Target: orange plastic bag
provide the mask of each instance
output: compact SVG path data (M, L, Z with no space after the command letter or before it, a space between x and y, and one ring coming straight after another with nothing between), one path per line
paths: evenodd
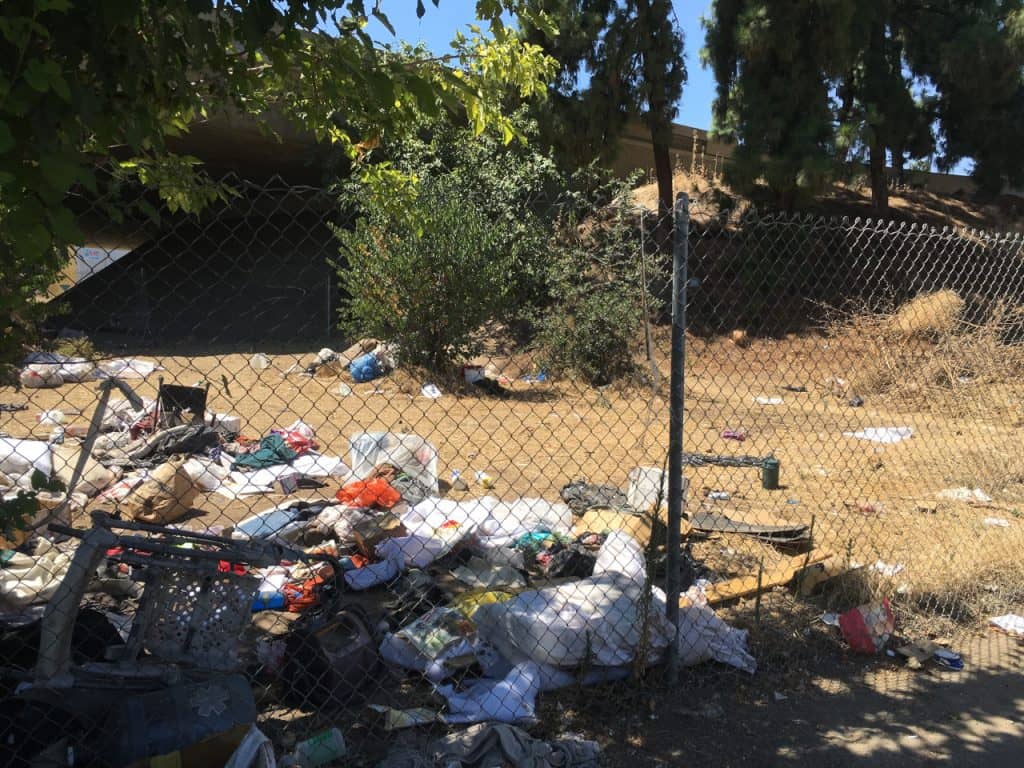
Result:
M352 481L336 493L337 500L348 505L358 507L378 507L382 509L390 509L401 500L401 495L384 478L376 478L369 480Z

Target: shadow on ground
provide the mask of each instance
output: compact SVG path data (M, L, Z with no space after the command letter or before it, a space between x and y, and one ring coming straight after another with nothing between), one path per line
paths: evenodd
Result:
M990 632L957 643L967 665L960 674L931 667L915 672L889 661L837 656L811 664L797 675L745 677L728 673L686 672L674 691L611 692L599 718L592 713L594 691L590 691L590 711L576 719L574 708L563 699L550 714L559 718L561 731L578 731L603 743L602 766L795 766L879 768L943 764L957 766L1020 766L1024 742L1024 642ZM581 690L580 705L589 693Z

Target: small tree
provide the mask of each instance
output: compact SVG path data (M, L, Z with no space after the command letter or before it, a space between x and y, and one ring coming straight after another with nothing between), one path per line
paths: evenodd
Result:
M379 209L358 220L353 231L338 231L347 263L339 268L342 285L349 297L342 306L343 325L355 334L368 334L398 342L401 360L440 371L475 353L474 332L488 321L503 315L509 303L514 257L502 245L501 224L489 217L476 203L443 184L427 184L418 192L423 214L415 219L395 219Z

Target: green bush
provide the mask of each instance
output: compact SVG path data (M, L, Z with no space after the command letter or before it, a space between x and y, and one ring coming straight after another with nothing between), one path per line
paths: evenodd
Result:
M643 283L639 249L639 221L625 211L629 196L622 196L617 204L604 208L603 215L592 215L583 227L563 226L552 243L549 276L551 301L540 314L536 344L545 365L555 373L574 375L593 385L605 385L632 373L635 367L633 352L642 330L645 290L649 312L653 312L653 301Z
M477 352L472 335L486 322L503 316L508 307L514 258L503 246L502 227L470 200L444 193L429 185L421 191L424 215L414 222L391 219L382 213L371 213L359 219L353 231L338 231L348 263L338 270L347 298L342 307L343 324L355 335L371 335L398 343L401 361L440 371Z

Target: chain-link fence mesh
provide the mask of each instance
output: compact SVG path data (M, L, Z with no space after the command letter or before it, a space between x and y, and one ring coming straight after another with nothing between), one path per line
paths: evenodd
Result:
M177 751L184 764L232 752L254 722L278 755L340 760L342 737L356 765L408 757L459 759L487 733L464 730L470 723L540 723L541 734L556 735L568 707L614 710L617 696L662 678L665 663L764 674L788 669L810 644L867 645L933 637L953 624L981 625L1024 604L1021 427L1024 361L1024 241L1017 237L873 221L760 215L680 202L672 218L612 200L571 225L553 216L546 248L571 255L522 318L496 315L473 333L471 356L454 369L422 364L429 356L389 338L364 338L338 330L338 310L350 297L353 220L325 190L225 180L233 192L197 216L163 210L143 192L75 201L88 242L69 252L68 269L49 293L48 341L19 365L20 386L3 387L0 442L6 535L0 594L5 644L2 748L11 764L129 764ZM456 273L436 264L402 281L368 272L368 296L393 312L405 338L433 339L399 320L413 313L396 290L430 301L429 287L460 285L459 303L494 295L484 268ZM426 305L421 325L447 329L458 307ZM670 534L673 487L683 490L679 547ZM584 758L592 747L576 739L555 746ZM669 441L673 410L683 420L682 441ZM672 359L680 363L680 398L672 398ZM673 285L680 331L672 345ZM684 480L676 487L667 469L679 464Z

